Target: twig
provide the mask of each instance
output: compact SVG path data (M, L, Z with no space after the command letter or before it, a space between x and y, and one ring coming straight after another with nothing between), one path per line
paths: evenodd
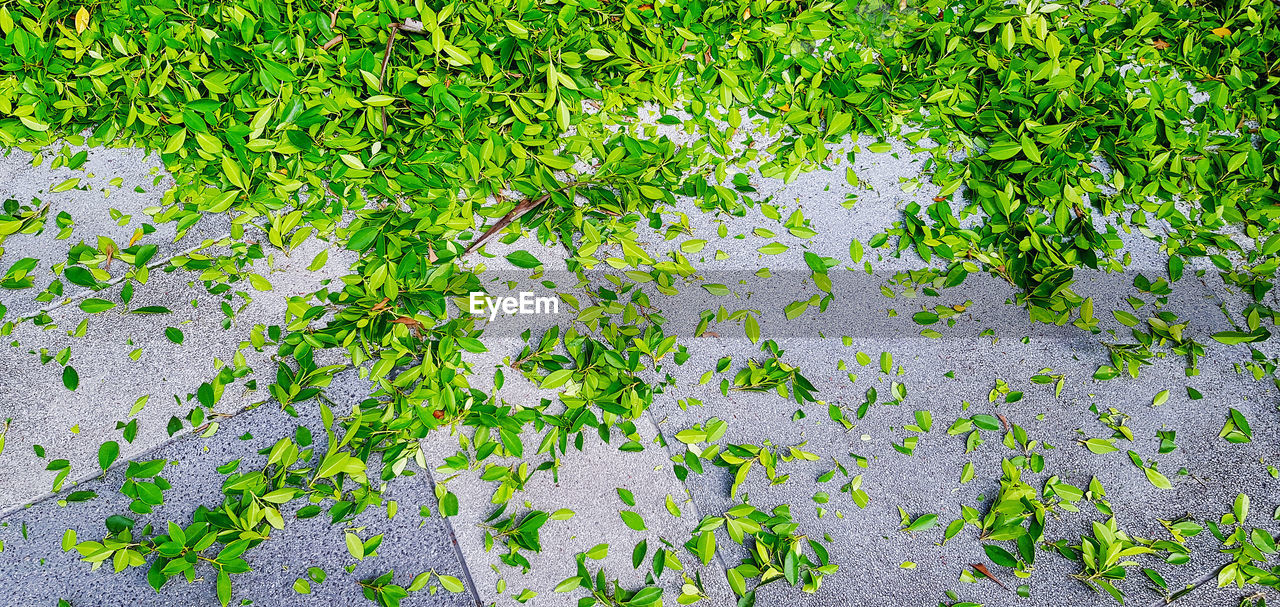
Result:
M486 240L495 233L503 229L520 217L545 202L551 197L551 192L535 198L527 199L521 202L511 211L504 216L477 239L471 243L463 253L464 256L476 249Z
M397 22L390 25L390 31L383 58L378 84L378 91L380 94L383 90L385 77L391 55L396 34L400 26ZM387 116L385 106L381 110L382 129L384 134L387 132Z
M556 192L561 192L585 185L584 181L575 181L564 185L558 189L544 194L536 198L527 199L521 202L513 209L505 215L496 223L482 234L479 238L472 242L462 254L464 256L476 249L486 240L495 233L503 229L515 220L547 201ZM495 194L501 200L501 194Z
M390 31L383 58L380 75L378 81L378 93L383 92L384 83L397 31L402 30L408 33L423 34L425 30L421 22L413 19L406 19L405 23L394 23L390 24ZM387 129L387 115L385 105L381 112L382 127L385 135Z
M323 50L328 50L334 46L340 43L345 37L341 34L337 34L320 47Z

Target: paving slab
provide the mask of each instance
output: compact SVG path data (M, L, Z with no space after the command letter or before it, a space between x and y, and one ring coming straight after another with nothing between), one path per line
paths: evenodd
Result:
M11 509L49 493L57 473L46 469L49 460L68 459L72 470L64 487L96 474L98 445L112 439L121 445L121 462L169 439L166 428L172 416L184 417L199 401L195 396L202 383L211 382L223 366L234 366L237 352L254 372L226 386L213 410L227 414L268 398L263 384L257 391L248 388L255 379L275 378L274 346L257 350L249 343L253 328L283 324L288 297L308 294L344 274L352 259L350 254L333 248L326 265L314 272L306 270L309 262L329 244L314 238L289 255L275 257L271 266L261 259L251 268L274 284L271 291L256 291L240 283L235 290L244 290L251 300L232 294L229 303L238 311L224 329L223 295L212 295L192 271L153 272L146 285L137 285L130 309L160 305L172 311L168 314L130 314L123 305L91 316L74 303L50 310L48 324L20 323L6 339L6 354L0 358L0 418L12 418L0 469L0 511ZM78 386L73 392L63 384L64 365L44 360L42 353L52 356L70 347L69 365L79 377ZM144 407L137 415L137 438L131 443L123 439L117 422L127 423L137 399L150 395ZM120 284L93 295L120 304ZM181 344L164 332L171 327L182 332ZM87 318L84 336L70 335ZM35 454L35 444L46 450L43 458Z
M822 456L823 461L780 464L780 473L791 473L789 483L771 487L760 472L752 473L742 490L758 508L788 503L810 536L832 535L830 552L842 571L828 579L823 593L803 601L815 605L871 605L887 592L904 605L936 604L967 563L986 561L970 529L941 548L942 528L916 534L899 533L899 505L914 516L936 512L945 524L959 517L961 503L984 510L998 490L999 460L1018 454L1000 445L1001 433L984 433L985 445L966 455L964 436L949 437L945 430L957 417L983 413L1003 415L1055 449L1042 451L1046 461L1043 474L1027 474L1036 487L1053 474L1083 489L1095 475L1107 490L1123 527L1139 536L1161 537L1159 521L1187 514L1216 520L1242 491L1250 494L1260 513L1269 514L1277 504L1275 483L1259 460L1271 461L1270 442L1278 430L1266 387L1209 368L1194 383L1207 399L1189 402L1182 393L1154 410L1149 401L1159 389L1182 385L1181 371L1148 370L1134 382L1078 386L1068 383L1061 399L1053 398L1052 387L1033 385L1026 378L1044 365L1077 378L1093 371L1089 365L1061 358L1060 342L1006 342L969 352L932 340L919 339L894 342L856 340L850 348L827 342L784 342L785 359L803 368L826 402L856 407L870 386L886 394L888 380L908 385L908 398L899 406L876 406L850 431L827 419L824 406L799 407L770 393L732 393L725 399L714 385L697 387L698 376L722 354L751 354L750 343L726 344L719 352L704 348L676 372L677 385L654 403L666 436L715 416L730 422L725 443L795 445ZM1117 441L1120 447L1157 460L1175 488L1164 492L1150 485L1122 452L1095 456L1073 439L1112 436L1087 408L1093 403L1130 413L1135 442ZM877 355L887 347L906 373L888 378L874 368L859 368L859 382L851 383L829 363L860 349ZM709 466L705 475L691 475L686 481L704 512L729 508L729 472ZM1090 604L1090 599L1051 571L1038 571L1032 579L1033 605ZM862 511L838 488L847 480L840 476L826 485L815 483L818 476L833 469L833 457L853 473L861 473L872 503ZM1217 438L1230 404L1255 419L1253 444L1231 445ZM1027 395L1020 403L992 406L986 399L992 385L972 381L980 377L1004 377ZM1100 515L1086 507L1089 516L1066 514L1051 524L1048 538L1074 537ZM1177 429L1179 450L1158 456L1156 429ZM931 410L934 423L930 433L904 431L918 409ZM1168 579L1193 578L1210 567L1199 561L1196 567L1171 568ZM766 596L770 605L802 600L779 587ZM908 436L920 436L913 455L906 456L891 448ZM813 495L820 490L831 495L825 518L818 519ZM1003 604L996 588L973 592L969 595ZM975 464L975 480L959 484L963 463ZM1042 554L1040 562L1051 568L1069 564L1062 558ZM1213 554L1212 538L1197 538L1199 554ZM705 404L683 411L676 403L692 396ZM851 453L869 459L866 470L856 468ZM806 418L792 422L796 409L804 410ZM945 370L956 370L956 380L941 376ZM907 560L916 563L915 569L900 569ZM1184 466L1192 475L1176 474Z
M325 514L305 520L293 517L297 504L285 510L286 527L244 554L254 571L233 576L233 604L278 605L328 604L335 605L371 604L362 595L360 582L395 569L395 582L407 587L414 576L426 570L465 579L466 575L445 520L439 516L428 475L398 479L384 493L384 507L371 507L348 524L332 525ZM200 576L193 584L174 578L157 594L145 583L145 568L132 568L114 575L109 566L94 572L74 551L63 553L59 546L64 530L75 529L80 541L106 535L105 517L128 512L128 498L119 492L124 470L117 467L103 478L84 482L77 489L96 491L99 496L89 501L64 505L50 498L0 519L0 595L6 605L54 605L60 597L79 607L202 605L217 605L212 569L198 570ZM304 426L312 431L318 453L325 450L325 434L315 402L298 406L298 418L286 415L272 402L225 421L212 437L188 436L146 453L140 459L167 459L170 463L163 475L174 486L164 494L166 503L149 515L132 515L139 524L163 525L169 519L187 524L196 507L220 502L223 477L215 468L238 458L243 469L265 464L265 456L258 453ZM454 593L439 589L412 593L402 604L408 606L475 606L477 602L470 592ZM375 554L357 562L344 547L344 531L353 528L365 539L381 533L385 538ZM350 372L335 379L333 397L337 400L369 388ZM298 595L292 585L312 567L323 568L328 578L322 583L311 583L311 595ZM389 518L385 504L393 500L399 504L394 518ZM422 506L433 515L420 516Z
M636 422L643 452L622 452L617 447L622 441L615 435L613 445L588 435L581 452L571 447L570 453L561 457L558 478L549 471L538 472L513 499L503 517L535 510L551 513L566 508L574 512L569 520L550 520L541 530L542 553L521 552L532 564L528 573L498 560L506 552L500 543L486 552L484 522L498 507L490 503L496 484L481 481L476 475L464 474L448 482L449 489L459 496L460 513L451 519L461 549L479 593L485 603L509 604L526 589L538 593L525 605L571 605L587 592L578 589L563 595L554 591L560 582L576 575L575 555L608 543L607 557L585 561L592 575L603 568L609 581L616 579L626 588L634 590L645 584L654 555L662 546L674 551L688 576L700 571L708 594L716 605L732 603L721 565L716 560L704 567L680 545L687 541L703 515L672 471L665 448L653 442L657 430L645 416ZM457 451L457 442L448 438L434 440L428 450L428 462L437 465ZM673 601L683 582L681 572L668 568L656 581ZM620 511L631 511L641 516L646 530L638 531L624 524ZM648 556L639 569L632 566L633 549L642 540L648 544ZM683 513L677 519L664 506L669 495ZM618 489L629 490L635 497L634 507L621 500Z
M581 451L572 446L559 460L558 473L539 471L512 499L505 516L536 510L551 512L566 508L575 512L571 519L549 521L541 531L542 553L522 552L532 566L528 572L501 562L502 545L485 550L484 521L499 507L490 501L498 484L481 481L478 474L466 473L450 478L436 468L460 450L459 435L472 437L472 430L459 430L460 435L440 433L429 436L424 448L433 476L459 497L460 513L450 519L478 593L486 604L510 605L526 589L538 594L524 605L572 605L587 592L554 593L557 584L577 574L574 555L608 543L607 557L585 561L592 574L603 568L610 580L616 579L632 591L644 584L654 555L664 540L671 543L687 574L701 573L707 592L715 604L732 603L721 565L715 561L704 567L680 545L687 541L703 515L669 465L667 448L655 441L657 430L647 414L635 421L641 452L623 452L617 448L627 440L614 431L609 445L588 431ZM549 412L563 410L555 390L543 390L509 366L526 343L520 336L527 330L535 341L552 326L568 327L576 312L564 301L558 314L488 314L476 323L484 329L487 352L464 355L474 370L471 386L495 394L499 402L514 407L538 406L545 400L551 402ZM590 304L574 276L561 270L567 255L565 248L542 246L527 239L508 245L495 238L484 249L494 257L484 260L487 270L480 275L490 297L518 297L522 291L542 296L568 292L584 306ZM512 266L506 256L524 249L543 263L543 273ZM657 580L673 603L683 582L680 571L669 569ZM526 432L522 436L530 471L549 457L531 455L541 438ZM649 557L639 569L632 566L632 550L641 539L647 542ZM630 510L641 516L647 529L640 532L626 526L619 511ZM617 489L631 490L636 502L634 507L622 502ZM669 495L683 513L676 518L665 507ZM494 370L503 370L503 386L494 392ZM485 462L511 466L515 458L491 458Z
M0 246L0 271L5 271L20 259L31 258L38 262L32 273L35 282L31 288L16 290L0 289L0 304L8 310L0 320L9 321L28 316L88 291L55 274L54 267L66 263L71 247L82 242L96 248L99 236L105 236L121 247L127 247L137 230L155 230L138 237L137 244L155 244L158 250L151 262L159 263L180 252L199 247L208 240L224 237L230 226L228 215L208 215L179 237L174 222L154 222L146 211L158 211L165 202L165 192L174 186L174 179L163 167L158 156L136 148L94 148L86 146L65 146L72 155L83 151L87 157L77 170L67 167L51 168L63 146L59 145L40 151L40 164L34 164L35 155L19 150L11 150L0 158L0 201L12 199L22 206L45 209L43 229L36 234L19 233L8 236ZM60 297L36 298L56 280L61 280L63 289ZM115 280L123 278L126 264L116 263L114 271L105 267ZM71 178L80 180L75 187L58 192L51 191ZM56 221L64 213L72 222L68 230L61 229Z

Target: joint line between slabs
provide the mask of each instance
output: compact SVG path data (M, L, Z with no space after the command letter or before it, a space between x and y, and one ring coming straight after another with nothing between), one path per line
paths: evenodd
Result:
M654 427L662 436L663 447L668 456L668 463L674 461L674 455L671 450L671 444L666 439L665 435L655 419L651 405L645 412ZM676 477L682 487L685 491L693 508L693 513L697 520L702 520L703 517L697 502L685 481ZM723 573L727 576L728 567L724 561L719 547L717 546L715 553L715 559ZM670 473L674 476L674 472Z

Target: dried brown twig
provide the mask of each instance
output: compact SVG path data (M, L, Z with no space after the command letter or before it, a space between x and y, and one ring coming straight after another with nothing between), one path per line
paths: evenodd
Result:
M387 71L397 31L404 31L408 33L423 34L425 30L421 21L410 19L406 19L404 23L394 23L390 24L390 31L385 50L378 82L378 91L382 92ZM381 110L382 127L384 134L387 130L387 116L385 106Z
M554 193L561 192L585 185L585 181L573 181L555 190L534 198L528 198L519 203L509 212L468 246L462 255L466 255L476 249L491 236L509 225L515 220L549 200ZM500 201L505 199L500 194L494 194Z
M535 198L529 198L519 203L513 210L509 212L468 246L462 255L465 255L476 249L486 240L491 236L506 227L516 219L550 199L551 193L547 193Z

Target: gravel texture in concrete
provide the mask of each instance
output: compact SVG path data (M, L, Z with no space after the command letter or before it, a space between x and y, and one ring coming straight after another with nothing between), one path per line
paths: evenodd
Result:
M848 142L859 183L850 186L842 167L802 175L792 183L753 177L755 203L743 217L702 212L687 200L662 214L666 223L688 222L679 234L637 226L638 244L656 259L673 254L689 239L707 240L704 249L685 253L701 275L672 297L641 285L690 356L682 365L667 357L644 377L670 383L636 424L639 452L625 452L592 436L558 461L557 472L536 471L503 514L572 509L573 517L547 522L529 572L503 563L501 545L486 550L484 529L495 485L472 470L454 476L438 467L461 448L458 433L438 432L424 441L428 468L386 484L384 498L398 502L398 514L388 521L386 508L372 508L345 527L323 517L290 523L247 557L256 568L236 584L236 596L266 605L364 604L357 582L394 568L402 584L426 569L465 579L467 593L415 592L405 605L512 604L527 589L528 605L574 605L581 592L553 592L575 570L574 555L608 543L607 556L587 563L632 588L646 581L645 569L631 566L632 548L643 538L652 552L668 541L689 576L700 571L712 605L734 604L723 570L738 564L746 553L721 535L718 556L704 567L682 545L705 516L718 516L743 499L764 510L788 503L803 534L822 543L840 567L813 596L776 582L760 588L757 606L935 606L947 590L990 606L1106 605L1111 601L1070 578L1079 565L1043 549L1025 581L988 560L972 526L943 543L943 530L967 505L985 513L999 490L1000 461L1025 452L1004 445L1005 431L982 431L982 443L967 453L966 434L946 432L958 418L990 413L1024 429L1045 461L1042 472L1024 471L1024 480L1039 489L1051 476L1082 489L1098 479L1123 530L1146 539L1168 537L1160 521L1187 515L1213 521L1230 510L1237 493L1249 493L1259 525L1280 505L1276 480L1268 473L1280 435L1274 388L1235 367L1249 349L1215 343L1208 335L1231 327L1219 306L1239 309L1240 296L1226 289L1206 261L1194 260L1167 301L1137 289L1135 279L1165 276L1159 232L1121 231L1133 262L1124 272L1078 272L1075 292L1094 298L1101 334L1029 323L1012 287L996 277L973 275L962 286L933 293L911 273L926 265L913 252L867 247L856 264L849 247L891 227L909 202L928 204L937 193L919 174L924 157L899 141L885 154L863 152L867 140ZM11 354L0 359L0 417L14 417L1 467L0 594L34 605L68 597L76 605L213 603L209 581L150 592L139 570L117 576L94 571L57 547L64 530L76 529L82 539L102 533L102 519L124 507L119 468L74 487L100 494L89 502L60 505L56 497L16 509L48 492L54 473L44 470L48 458L71 459L74 480L94 476L97 444L120 436L115 426L140 394L151 393L135 443L124 446L123 457L174 459L165 506L147 521L189 517L197 506L218 499L216 466L240 457L243 466L262 459L258 452L303 423L323 442L313 403L302 403L293 419L271 402L221 422L216 434L168 440L163 425L189 409L188 395L240 350L256 373L228 387L218 408L229 413L268 398L263 391L245 392L246 381L275 369L268 353L241 346L255 326L282 323L287 300L341 275L351 259L334 250L322 272L304 269L324 242L257 270L273 282L223 330L219 301L183 272L157 273L135 295L135 305L165 305L175 312L159 318L108 312L91 317L85 337L66 336L85 315L73 304L54 308L49 326L18 325ZM1095 369L1108 362L1105 342L1132 341L1112 309L1127 309L1140 319L1165 310L1190 323L1186 333L1209 349L1195 376L1186 376L1184 359L1167 351L1135 379L1093 380ZM558 315L499 315L481 320L488 352L468 355L472 386L491 392L493 369L505 370L500 403L531 407L556 397L507 366L524 345L521 335L569 325L576 312L565 306ZM731 473L705 461L706 472L680 479L674 471L686 448L674 434L713 417L729 422L723 443L794 447L819 457L779 462L780 484L754 470L730 500ZM801 405L772 393L719 390L747 361L766 357L737 322L712 323L701 335L693 335L703 309L757 310L762 331L817 388L819 402ZM524 239L511 245L492 240L483 262L491 295L568 293L589 302L579 278L561 271L567 252ZM1173 567L1149 556L1136 559L1177 586L1204 579L1226 560L1209 532L1191 539L1192 564ZM834 301L788 321L783 307L822 293L811 279L804 252L840 261L830 272ZM1083 501L1079 512L1055 511L1048 519L1046 537L1074 543L1105 515ZM339 375L324 393L343 412L373 392L353 369ZM1114 440L1120 451L1095 455L1077 441L1114 435L1098 417L1113 408L1134 436ZM93 152L89 161L103 180L118 163L134 163L125 185L151 174L126 152ZM354 528L361 537L386 534L378 556L356 562L343 547L343 532ZM47 271L66 244L24 245L15 237L0 262L37 255ZM1252 422L1253 442L1235 445L1218 438L1231 406ZM838 464L861 479L871 502L861 509L840 489L850 477L818 481ZM1243 594L1208 583L1183 600L1188 605L1232 604ZM1161 602L1136 567L1121 585L1134 605ZM40 362L68 345L81 382L75 393L62 386L62 365ZM990 581L963 582L961 573L982 562L1010 589L1025 583L1031 595L1024 599ZM931 326L940 336L923 336L913 314L940 305L959 312ZM460 497L460 515L442 520L432 491L440 483ZM314 565L330 575L308 598L295 594L291 584ZM913 517L936 513L940 525L920 532L901 532L899 507ZM1173 489L1160 490L1129 460L1127 450L1168 477ZM503 257L521 249L543 261L545 274L513 267ZM17 159L4 166L28 184L60 183L63 173L36 177ZM1024 396L1015 402L987 398L999 379ZM682 572L669 570L658 580L673 605ZM1066 376L1061 394L1030 379L1039 372ZM783 223L798 210L816 235L801 237ZM548 456L531 456L541 437L521 434L530 471ZM639 513L647 528L640 532L623 524L621 509ZM1175 451L1159 454L1160 431L1177 431ZM606 285L604 265L584 273L588 286ZM162 334L165 325L183 328L184 344L173 344ZM879 397L860 420L854 413L872 388ZM930 412L930 430L911 430L919 411ZM732 357L728 370L701 381L722 357ZM855 424L847 429L828 416L833 405ZM895 382L907 389L901 404L887 404ZM38 309L5 294L9 311ZM919 440L910 455L893 448L912 436ZM700 282L725 284L728 296L701 288ZM759 250L773 241L789 247L776 255ZM84 235L114 229L86 222ZM623 504L618 488L632 492L636 505ZM888 374L880 369L882 352L893 356ZM682 514L673 517L665 505L669 495ZM32 444L46 447L46 459L34 457ZM965 464L973 464L972 480L961 482ZM138 198L129 209L155 204Z

